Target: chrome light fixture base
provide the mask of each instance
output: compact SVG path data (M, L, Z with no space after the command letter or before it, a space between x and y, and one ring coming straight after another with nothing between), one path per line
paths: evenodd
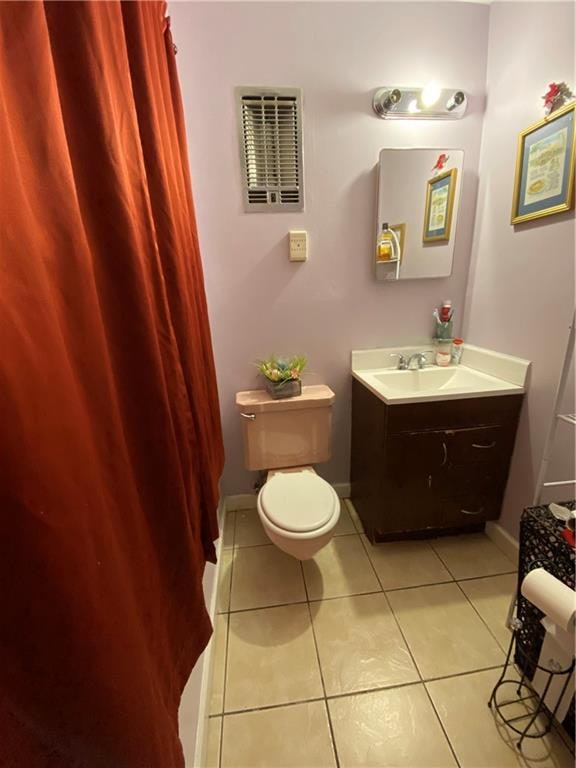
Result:
M406 87L386 86L377 90L373 97L373 108L378 117L382 119L461 119L466 113L468 99L464 91L456 89L422 87Z

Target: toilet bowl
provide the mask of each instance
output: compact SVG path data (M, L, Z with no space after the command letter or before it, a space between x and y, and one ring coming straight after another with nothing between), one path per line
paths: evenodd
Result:
M283 470L269 472L267 481L259 492L257 500L257 509L263 527L271 541L285 552L300 560L310 559L331 540L340 515L340 499L330 484L317 475L311 467Z

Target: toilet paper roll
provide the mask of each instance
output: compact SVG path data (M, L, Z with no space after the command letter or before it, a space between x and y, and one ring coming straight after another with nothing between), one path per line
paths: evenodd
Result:
M524 579L521 585L521 594L538 608L557 625L566 631L574 628L576 616L576 592L542 568L537 568L530 572Z

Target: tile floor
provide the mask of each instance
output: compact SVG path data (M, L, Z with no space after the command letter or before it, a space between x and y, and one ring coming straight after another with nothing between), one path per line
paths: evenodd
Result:
M556 731L543 741L528 742L522 757L506 729L497 725L486 703L504 660L509 637L504 622L516 580L515 567L483 533L430 540L369 545L352 505L345 501L334 540L312 560L300 563L269 543L254 509L230 513L225 526L214 639L214 668L210 702L207 768L299 767L304 768L369 766L419 768L458 766L465 768L504 768L508 766L572 767L573 757Z

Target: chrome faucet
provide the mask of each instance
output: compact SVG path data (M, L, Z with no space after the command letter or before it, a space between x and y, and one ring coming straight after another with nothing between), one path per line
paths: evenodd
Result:
M397 353L391 353L390 357L398 357L397 370L406 370L408 365L406 358L403 354Z
M413 360L417 360L417 368L422 369L426 365L427 361L426 355L432 350L428 350L426 351L413 353L409 358L405 369L410 370L416 370L412 364Z

